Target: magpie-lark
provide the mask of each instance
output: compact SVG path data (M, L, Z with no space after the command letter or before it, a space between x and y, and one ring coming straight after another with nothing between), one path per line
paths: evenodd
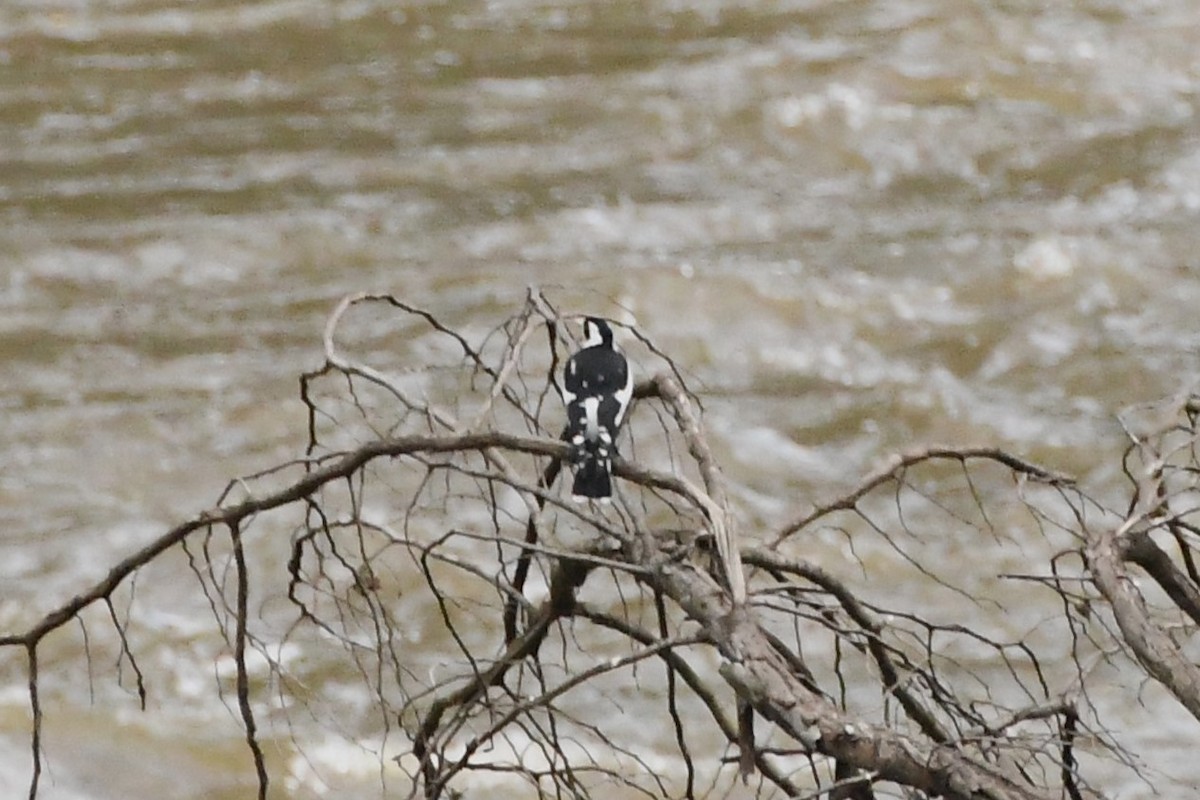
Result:
M615 449L615 440L632 396L632 378L627 361L615 345L611 328L605 320L588 316L584 322L585 341L582 348L569 359L565 367L562 394L568 417L567 440L573 448L571 459L576 468L572 494L575 500L593 499L606 500L612 496L611 462Z

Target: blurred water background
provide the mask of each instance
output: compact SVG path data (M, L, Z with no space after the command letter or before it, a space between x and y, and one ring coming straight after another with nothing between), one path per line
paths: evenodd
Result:
M756 518L779 523L814 496L828 497L888 453L920 443L996 444L1079 477L1101 494L1117 482L1118 409L1190 386L1200 343L1200 8L1189 0L1061 3L905 0L715 2L708 0L430 0L4 0L0 31L0 630L17 631L166 527L211 504L227 480L296 455L305 435L295 376L319 363L321 325L339 297L357 290L391 291L454 322L489 327L517 308L529 284L543 285L573 306L634 321L688 368L703 392L714 440ZM52 693L46 798L245 797L253 777L238 725L212 687L214 664L188 649L212 628L204 606L172 605L169 591L147 587L138 644L175 682L155 685L154 714L139 714L128 686L73 684ZM29 776L24 663L10 651L0 663L0 795L19 797ZM296 721L313 761L371 797L380 776ZM1183 742L1158 731L1172 781L1199 783L1192 723ZM51 643L43 669L78 669L78 632ZM279 783L278 797L313 797L315 782ZM160 568L187 576L181 556Z

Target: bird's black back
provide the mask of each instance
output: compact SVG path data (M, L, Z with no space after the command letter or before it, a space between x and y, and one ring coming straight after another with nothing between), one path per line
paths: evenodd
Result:
M589 498L604 501L612 496L612 459L616 451L616 437L632 394L631 374L626 359L614 345L611 331L604 320L589 317L585 322L586 346L569 358L563 372L562 393L568 416L568 426L564 438L572 444L571 460L575 467L575 478L572 494L575 499Z
M628 365L624 356L619 352L603 345L596 345L579 351L571 357L564 372L564 387L578 401L584 398L615 394L623 388L628 380Z

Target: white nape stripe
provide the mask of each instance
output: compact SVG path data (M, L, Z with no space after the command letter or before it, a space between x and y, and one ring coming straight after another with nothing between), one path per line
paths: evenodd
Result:
M603 339L599 327L585 321L585 339L583 343L583 348L598 346L603 343Z

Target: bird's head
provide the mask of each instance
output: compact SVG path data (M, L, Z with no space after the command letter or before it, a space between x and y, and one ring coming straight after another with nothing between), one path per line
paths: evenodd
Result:
M589 316L584 319L584 347L601 346L613 347L613 333L608 323L603 319Z

